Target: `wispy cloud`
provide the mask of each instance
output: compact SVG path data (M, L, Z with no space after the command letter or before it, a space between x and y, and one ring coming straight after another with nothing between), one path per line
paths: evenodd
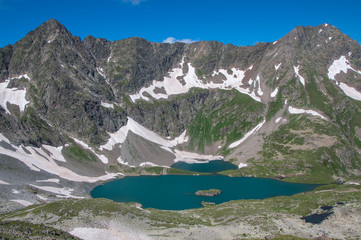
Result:
M133 5L138 5L142 2L147 1L145 0L122 0L122 2L127 3L131 3Z
M176 39L173 37L168 37L167 39L163 40L163 43L168 43L172 44L176 42L180 42L188 44L192 43L197 42L197 40L187 39Z

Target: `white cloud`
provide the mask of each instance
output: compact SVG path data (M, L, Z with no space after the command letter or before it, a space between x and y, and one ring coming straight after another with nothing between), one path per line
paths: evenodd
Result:
M172 44L176 42L180 42L188 44L192 43L197 42L196 40L188 39L176 39L173 37L168 37L167 39L163 40L163 43L168 43Z
M147 1L145 0L121 0L125 3L131 3L133 5L138 5L142 2Z

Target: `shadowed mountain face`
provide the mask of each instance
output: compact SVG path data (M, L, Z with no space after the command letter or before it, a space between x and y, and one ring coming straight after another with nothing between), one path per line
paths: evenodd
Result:
M176 161L186 161L223 158L237 164L240 168L236 174L243 175L298 177L322 181L337 176L352 176L360 174L361 126L361 48L358 43L328 24L312 27L298 27L274 43L259 43L254 46L240 47L229 44L202 41L190 44L177 43L171 44L150 42L144 39L132 38L112 42L88 36L83 40L73 35L57 20L49 20L14 44L0 49L0 153L51 174L74 182L75 174L83 176L102 176L107 172L124 172L124 167L155 165L170 166ZM52 162L51 167L43 165L43 161ZM63 168L71 172L64 177Z

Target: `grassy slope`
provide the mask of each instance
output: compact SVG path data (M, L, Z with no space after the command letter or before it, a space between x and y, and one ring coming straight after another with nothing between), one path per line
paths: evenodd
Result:
M190 139L190 149L193 150L195 149L203 153L206 145L210 146L213 142L221 141L225 146L222 150L222 155L227 155L228 151L226 148L229 144L240 139L248 131L256 126L260 122L263 120L262 112L264 108L263 104L255 101L249 96L242 94L235 90L233 90L233 97L225 103L214 108L209 107L216 104L208 105L203 105L197 114L195 119L188 128ZM262 113L258 115L258 117L256 113Z

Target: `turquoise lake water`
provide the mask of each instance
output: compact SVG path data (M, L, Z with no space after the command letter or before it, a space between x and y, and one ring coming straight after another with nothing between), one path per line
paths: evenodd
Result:
M202 176L180 175L166 175L162 176L145 176L127 177L98 186L91 191L92 198L107 198L119 202L138 202L142 204L144 208L153 208L165 210L182 210L202 207L201 201L213 202L217 204L233 200L244 199L261 199L283 195L290 195L311 190L319 185L309 184L301 184L289 183L271 179L240 177L231 177L220 175L206 175ZM209 189L220 189L223 193L214 197L208 197L196 196L194 193L199 190L206 190Z
M223 160L212 160L214 161L210 161L207 163L194 163L190 164L183 162L177 162L170 167L183 170L199 172L206 173L214 173L227 170L233 170L238 168L237 166Z

